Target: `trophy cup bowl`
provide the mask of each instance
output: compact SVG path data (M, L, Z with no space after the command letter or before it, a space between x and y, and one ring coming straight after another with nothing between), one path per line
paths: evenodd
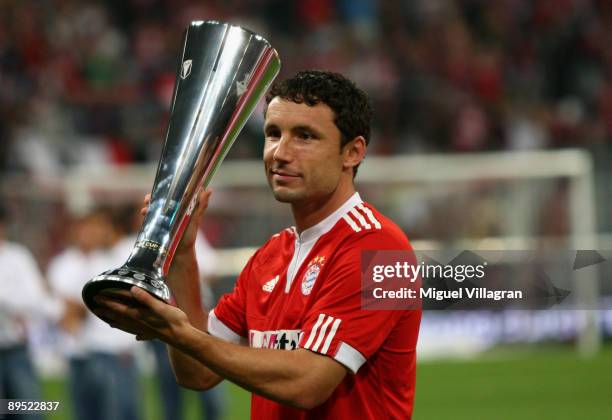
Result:
M184 32L182 52L178 68L165 143L157 169L148 210L131 253L124 265L107 271L89 280L82 289L82 298L92 312L98 305L93 298L102 291L129 290L134 284L167 303L172 296L165 280L176 249L197 202L199 190L208 185L241 130L256 106L280 70L280 61L277 53L263 37L241 27L215 21L193 21Z

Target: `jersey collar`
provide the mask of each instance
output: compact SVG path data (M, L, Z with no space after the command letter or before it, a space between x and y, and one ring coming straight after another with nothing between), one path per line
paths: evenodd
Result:
M332 229L339 219L353 207L363 202L358 192L355 192L347 201L331 214L315 225L305 230L300 234L298 234L295 225L292 229L298 241L302 243L309 242L315 240Z

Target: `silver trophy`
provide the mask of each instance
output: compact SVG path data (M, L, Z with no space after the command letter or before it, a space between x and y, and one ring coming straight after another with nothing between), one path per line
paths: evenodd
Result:
M84 287L82 293L83 300L91 311L98 306L93 297L103 290L130 289L134 284L167 303L171 296L165 281L175 251L197 202L198 192L208 185L250 115L280 70L280 61L277 53L263 37L240 27L215 21L193 21L185 32L164 148L158 166L148 211L128 260L122 267L104 272L90 280Z

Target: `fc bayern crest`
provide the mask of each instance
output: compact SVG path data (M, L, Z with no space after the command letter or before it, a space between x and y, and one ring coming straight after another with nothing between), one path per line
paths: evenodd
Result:
M309 295L311 292L315 282L321 270L322 265L324 264L325 258L323 257L316 257L309 263L305 274L302 280L301 288L303 295Z

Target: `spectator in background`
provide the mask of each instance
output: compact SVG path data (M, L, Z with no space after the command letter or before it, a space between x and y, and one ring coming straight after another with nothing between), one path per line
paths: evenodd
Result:
M64 328L63 349L69 361L69 385L76 418L80 420L136 420L140 418L139 407L140 399L135 352L137 344L132 337L118 330L110 329L101 321L86 310L81 298L82 287L90 278L119 264L116 249L120 236L112 222L109 211L98 209L76 219L72 231L72 246L65 250L50 262L48 277L54 289L65 299L80 304L82 316L79 322Z
M168 358L166 345L160 341L154 340L149 343L155 357L156 369L160 398L165 420L180 420L184 418L185 413L182 395L187 391L180 387L177 383ZM116 256L116 264L112 267L117 267L125 263L133 249L136 241L137 232L143 222L139 210L140 206L136 209L131 206L123 209L114 209L113 214L115 229L123 234L111 251ZM214 306L215 300L210 285L215 279L215 271L217 263L216 253L201 231L197 238L195 247L200 277L201 294L203 302L208 307ZM223 387L219 386L210 390L198 393L202 411L206 420L217 420L221 417L223 405Z
M39 382L29 355L27 336L29 322L34 318L46 318L69 325L76 316L76 310L74 305L64 303L60 300L49 295L45 289L44 281L36 262L28 249L21 245L5 240L5 230L7 223L7 211L0 206L0 399L26 399L41 400L41 392ZM23 418L42 418L38 415L29 414Z
M154 339L150 343L155 356L160 395L163 403L165 420L183 419L184 414L182 395L186 391L178 385L170 364L165 343ZM204 304L214 306L215 300L210 285L214 278L214 272L216 261L215 252L201 231L196 240L196 257L200 274L201 295ZM217 420L221 418L223 405L224 389L222 385L198 393L198 397L201 403L201 407L205 420Z

